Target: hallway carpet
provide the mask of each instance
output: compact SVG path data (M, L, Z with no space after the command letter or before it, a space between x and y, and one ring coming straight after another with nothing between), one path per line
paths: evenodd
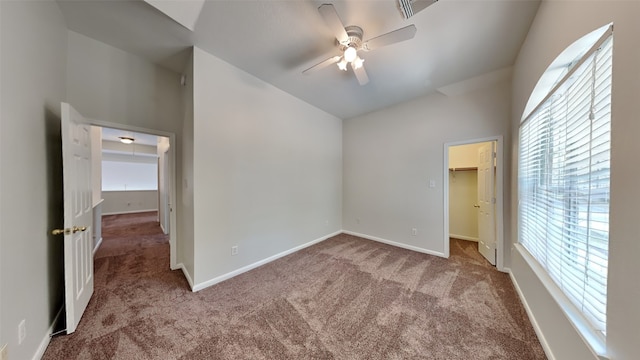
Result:
M407 359L545 359L544 353L508 276L495 270L477 252L475 243L452 240L450 260L401 249L348 235L340 235L193 294L181 272L169 270L169 249L167 237L160 232L153 212L139 215L121 215L104 218L104 242L95 257L95 293L75 333L53 338L42 359Z

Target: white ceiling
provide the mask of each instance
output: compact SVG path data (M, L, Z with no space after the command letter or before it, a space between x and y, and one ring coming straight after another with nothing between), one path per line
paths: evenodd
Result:
M193 32L175 22L163 13L141 0L58 0L68 26L72 30L143 57L180 73L187 60L189 47L194 45L303 100L343 119L356 116L434 92L456 83L456 93L464 92L460 85L470 78L482 79L485 73L508 74L505 70L513 64L539 5L539 0L441 0L406 20L402 17L395 0L307 0L226 0L206 1ZM370 82L360 87L351 70L343 72L332 66L308 75L301 75L303 70L338 53L333 36L316 10L323 3L333 3L344 25L357 25L363 28L365 40L410 24L416 24L417 33L414 39L362 54ZM471 81L473 90L479 87L478 80ZM488 76L493 82L496 76Z

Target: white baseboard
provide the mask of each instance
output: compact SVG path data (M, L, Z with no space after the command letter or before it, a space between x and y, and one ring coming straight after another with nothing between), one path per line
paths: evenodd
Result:
M546 355L548 360L555 360L555 357L551 351L550 346L537 322L535 317L515 277L509 268L508 272L513 284L516 291L523 305L534 330L537 336Z
M444 253L430 250L418 247L397 242L377 237L355 232L346 230L343 230L342 233L359 237L393 246L402 248L418 252L436 256L441 257L446 257Z
M142 209L140 210L124 211L110 212L106 213L102 213L103 216L108 215L115 215L130 214L147 212L151 212L158 211L158 209Z
M64 307L61 307L54 318L50 326L40 344L37 350L32 359L35 360L40 360L44 354L49 344L52 333L53 335L55 325L58 323L59 319L63 312Z
M194 284L191 276L185 266L181 263L178 264L174 267L176 268L171 268L171 270L178 270L178 269L182 270L183 273L192 291L196 291L192 289L194 289Z
M476 237L472 237L463 235L453 234L452 235L450 232L449 237L452 238L469 241L478 242L479 242L479 238Z
M96 244L93 250L93 255L94 257L96 253L100 246L103 241L103 238L101 237Z
M333 233L311 241L293 248L274 255L254 263L206 281L192 286L192 290L195 292L214 285L221 282L261 266L285 256L313 245L332 237L340 234L344 231L338 231Z

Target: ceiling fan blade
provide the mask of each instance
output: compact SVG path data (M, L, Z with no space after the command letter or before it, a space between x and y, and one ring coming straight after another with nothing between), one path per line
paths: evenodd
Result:
M393 31L368 40L362 44L362 50L368 51L388 45L400 42L411 39L415 36L417 29L414 25L410 25Z
M335 9L332 4L322 4L318 9L319 12L327 25L334 34L337 40L341 43L348 41L348 36L344 26Z
M368 75L367 74L363 66L358 67L357 70L353 63L351 65L355 75L360 85L366 85L369 81Z
M341 56L337 55L333 57L331 57L305 70L301 73L306 74L308 74L316 71L326 67L339 61L341 57Z

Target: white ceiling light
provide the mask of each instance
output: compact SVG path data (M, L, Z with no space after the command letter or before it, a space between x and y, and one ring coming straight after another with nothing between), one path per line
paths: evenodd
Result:
M356 58L353 62L354 69L358 69L362 68L364 60L365 59L359 58L361 57L356 57Z
M340 62L337 63L337 67L338 66L340 70L347 71L347 66L348 62L343 58Z
M125 144L130 144L134 142L135 140L135 139L131 137L122 136L118 138L120 139L120 141Z
M350 46L344 51L344 60L345 60L350 63L354 61L356 59L357 55L357 51L354 47Z

